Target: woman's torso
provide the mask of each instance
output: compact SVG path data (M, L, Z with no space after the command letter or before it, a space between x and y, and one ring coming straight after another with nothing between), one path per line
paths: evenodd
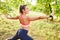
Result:
M28 30L28 25L29 27L30 22L29 18L25 15L20 15L19 18L19 20L21 24L22 28Z

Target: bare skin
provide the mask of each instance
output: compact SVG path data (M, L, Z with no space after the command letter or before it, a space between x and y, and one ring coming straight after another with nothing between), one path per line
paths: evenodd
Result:
M25 21L27 17L28 18L29 18L30 21L33 21L41 19L46 19L50 17L46 15L44 16L45 15L41 16L35 17L37 16L33 17L26 16L26 15L28 11L28 7L26 7L24 11L23 9L23 14L19 13L22 15L20 16L24 16ZM10 18L5 14L4 14L7 19L14 19L15 20L19 19L19 17L20 15L15 17L10 17ZM23 29L28 30L28 27L23 27L25 26L21 25ZM27 20L27 21L28 21L29 20ZM29 25L28 24L28 26L29 26Z
M28 17L30 19L30 21L33 21L41 19L46 19L50 17L48 16L39 16L37 17ZM10 17L10 18L5 15L5 16L7 19L11 19L15 20L19 19L19 16L14 17ZM25 26L21 25L23 29L28 30L28 27L23 27ZM26 15L27 14L21 14L26 16L25 17L27 17ZM25 19L27 18L23 18ZM29 25L28 24L28 26L29 26Z

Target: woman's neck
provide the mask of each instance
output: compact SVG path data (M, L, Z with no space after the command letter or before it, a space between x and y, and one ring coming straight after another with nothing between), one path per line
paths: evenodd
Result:
M21 13L21 15L26 15L26 13Z

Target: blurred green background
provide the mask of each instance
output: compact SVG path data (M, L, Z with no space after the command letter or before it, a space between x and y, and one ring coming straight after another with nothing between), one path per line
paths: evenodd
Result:
M27 4L31 12L29 13L32 13L28 15L33 16L38 16L39 14L43 15L41 14L46 15L44 14L49 15L52 11L52 7L54 11L54 20L57 20L57 22L50 21L46 19L36 20L37 21L32 21L29 28L29 33L28 34L35 40L60 40L60 20L59 22L60 18L60 0L0 0L0 40L6 40L8 38L12 37L20 27L20 25L19 20L11 20L4 18L3 14L5 13L10 17L15 16L19 14L19 6L25 4Z

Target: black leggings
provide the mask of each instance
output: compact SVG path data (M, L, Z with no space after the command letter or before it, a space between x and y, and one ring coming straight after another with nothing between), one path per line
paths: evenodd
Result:
M16 34L12 39L8 39L11 40L18 40L16 39L25 40L34 40L29 36L27 35L28 31L24 29L19 29Z

